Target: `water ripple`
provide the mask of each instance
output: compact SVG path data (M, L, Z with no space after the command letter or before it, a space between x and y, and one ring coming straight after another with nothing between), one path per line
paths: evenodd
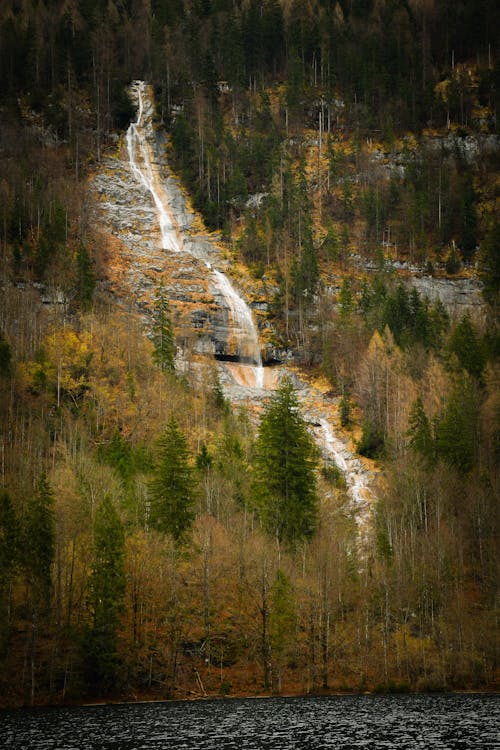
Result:
M294 750L312 749L359 750L363 748L382 750L472 750L500 750L499 731L499 704L497 695L421 695L417 696L339 696L316 698L291 698L216 700L28 710L0 712L0 735L3 748L22 750Z

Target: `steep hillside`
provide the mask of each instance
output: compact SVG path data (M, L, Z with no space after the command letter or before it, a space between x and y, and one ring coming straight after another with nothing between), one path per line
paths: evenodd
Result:
M498 217L498 3L482 2L224 2L4 1L0 9L0 256L0 704L15 705L82 700L358 690L492 689L498 686L496 631L500 413L498 323L500 235ZM151 82L149 104L138 96L140 79Z

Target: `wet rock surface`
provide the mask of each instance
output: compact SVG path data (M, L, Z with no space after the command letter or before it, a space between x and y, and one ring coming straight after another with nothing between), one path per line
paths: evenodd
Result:
M160 226L158 210L150 190L135 174L123 138L116 154L105 159L91 186L95 197L91 219L107 233L106 273L102 281L103 287L129 306L131 300L148 321L155 295L162 284L170 300L175 330L181 331L184 343L188 340L195 351L216 353L223 356L237 356L240 331L232 324L229 308L213 277L212 268L226 269L227 263L223 260L220 250L209 235L199 232L195 225L195 216L189 209L177 182L168 170L164 154L164 138L156 136L153 126L153 111L150 99L144 96L143 120L140 130L150 163L152 178L178 240L180 251L165 248Z

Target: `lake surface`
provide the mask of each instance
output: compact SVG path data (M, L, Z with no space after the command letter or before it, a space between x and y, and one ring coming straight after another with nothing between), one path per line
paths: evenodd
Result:
M299 698L241 699L22 710L0 712L0 747L21 750L156 750L184 749L189 750L305 750L317 748L355 749L364 748L445 750L500 749L500 698L495 695L458 695L372 696L366 695Z

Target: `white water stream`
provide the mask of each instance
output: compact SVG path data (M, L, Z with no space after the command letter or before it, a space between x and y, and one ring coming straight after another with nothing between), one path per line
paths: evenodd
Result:
M262 388L264 379L264 371L257 332L249 308L242 298L237 294L225 276L219 270L214 270L213 273L218 282L219 287L230 308L233 322L241 332L239 335L239 352L241 358L251 360L255 366L255 387Z
M370 487L370 477L364 468L360 459L349 451L341 440L335 436L328 421L324 418L320 418L319 422L324 438L324 452L331 457L336 465L344 475L346 481L348 493L352 499L354 507L357 512L359 525L360 517L364 518L366 514L373 496ZM360 524L360 531L367 532L365 524Z
M169 212L160 197L156 188L149 150L144 129L143 117L144 111L143 98L145 91L145 85L142 81L134 85L132 91L136 94L138 102L138 116L136 122L130 124L126 136L130 167L135 176L146 188L150 192L159 215L159 222L163 249L179 252L181 249L178 241L176 229Z
M171 215L167 200L162 200L159 193L159 176L154 173L147 136L152 113L151 103L148 99L146 83L138 80L131 85L131 91L138 104L138 113L137 120L129 126L126 136L130 170L151 194L158 213L163 249L178 252L183 250L176 228L176 223ZM207 263L207 267L211 270L215 285L226 302L235 331L240 357L244 360L252 362L254 387L262 389L264 384L264 373L257 330L250 309L244 300L236 291L224 274ZM146 117L144 101L148 104L148 116Z

